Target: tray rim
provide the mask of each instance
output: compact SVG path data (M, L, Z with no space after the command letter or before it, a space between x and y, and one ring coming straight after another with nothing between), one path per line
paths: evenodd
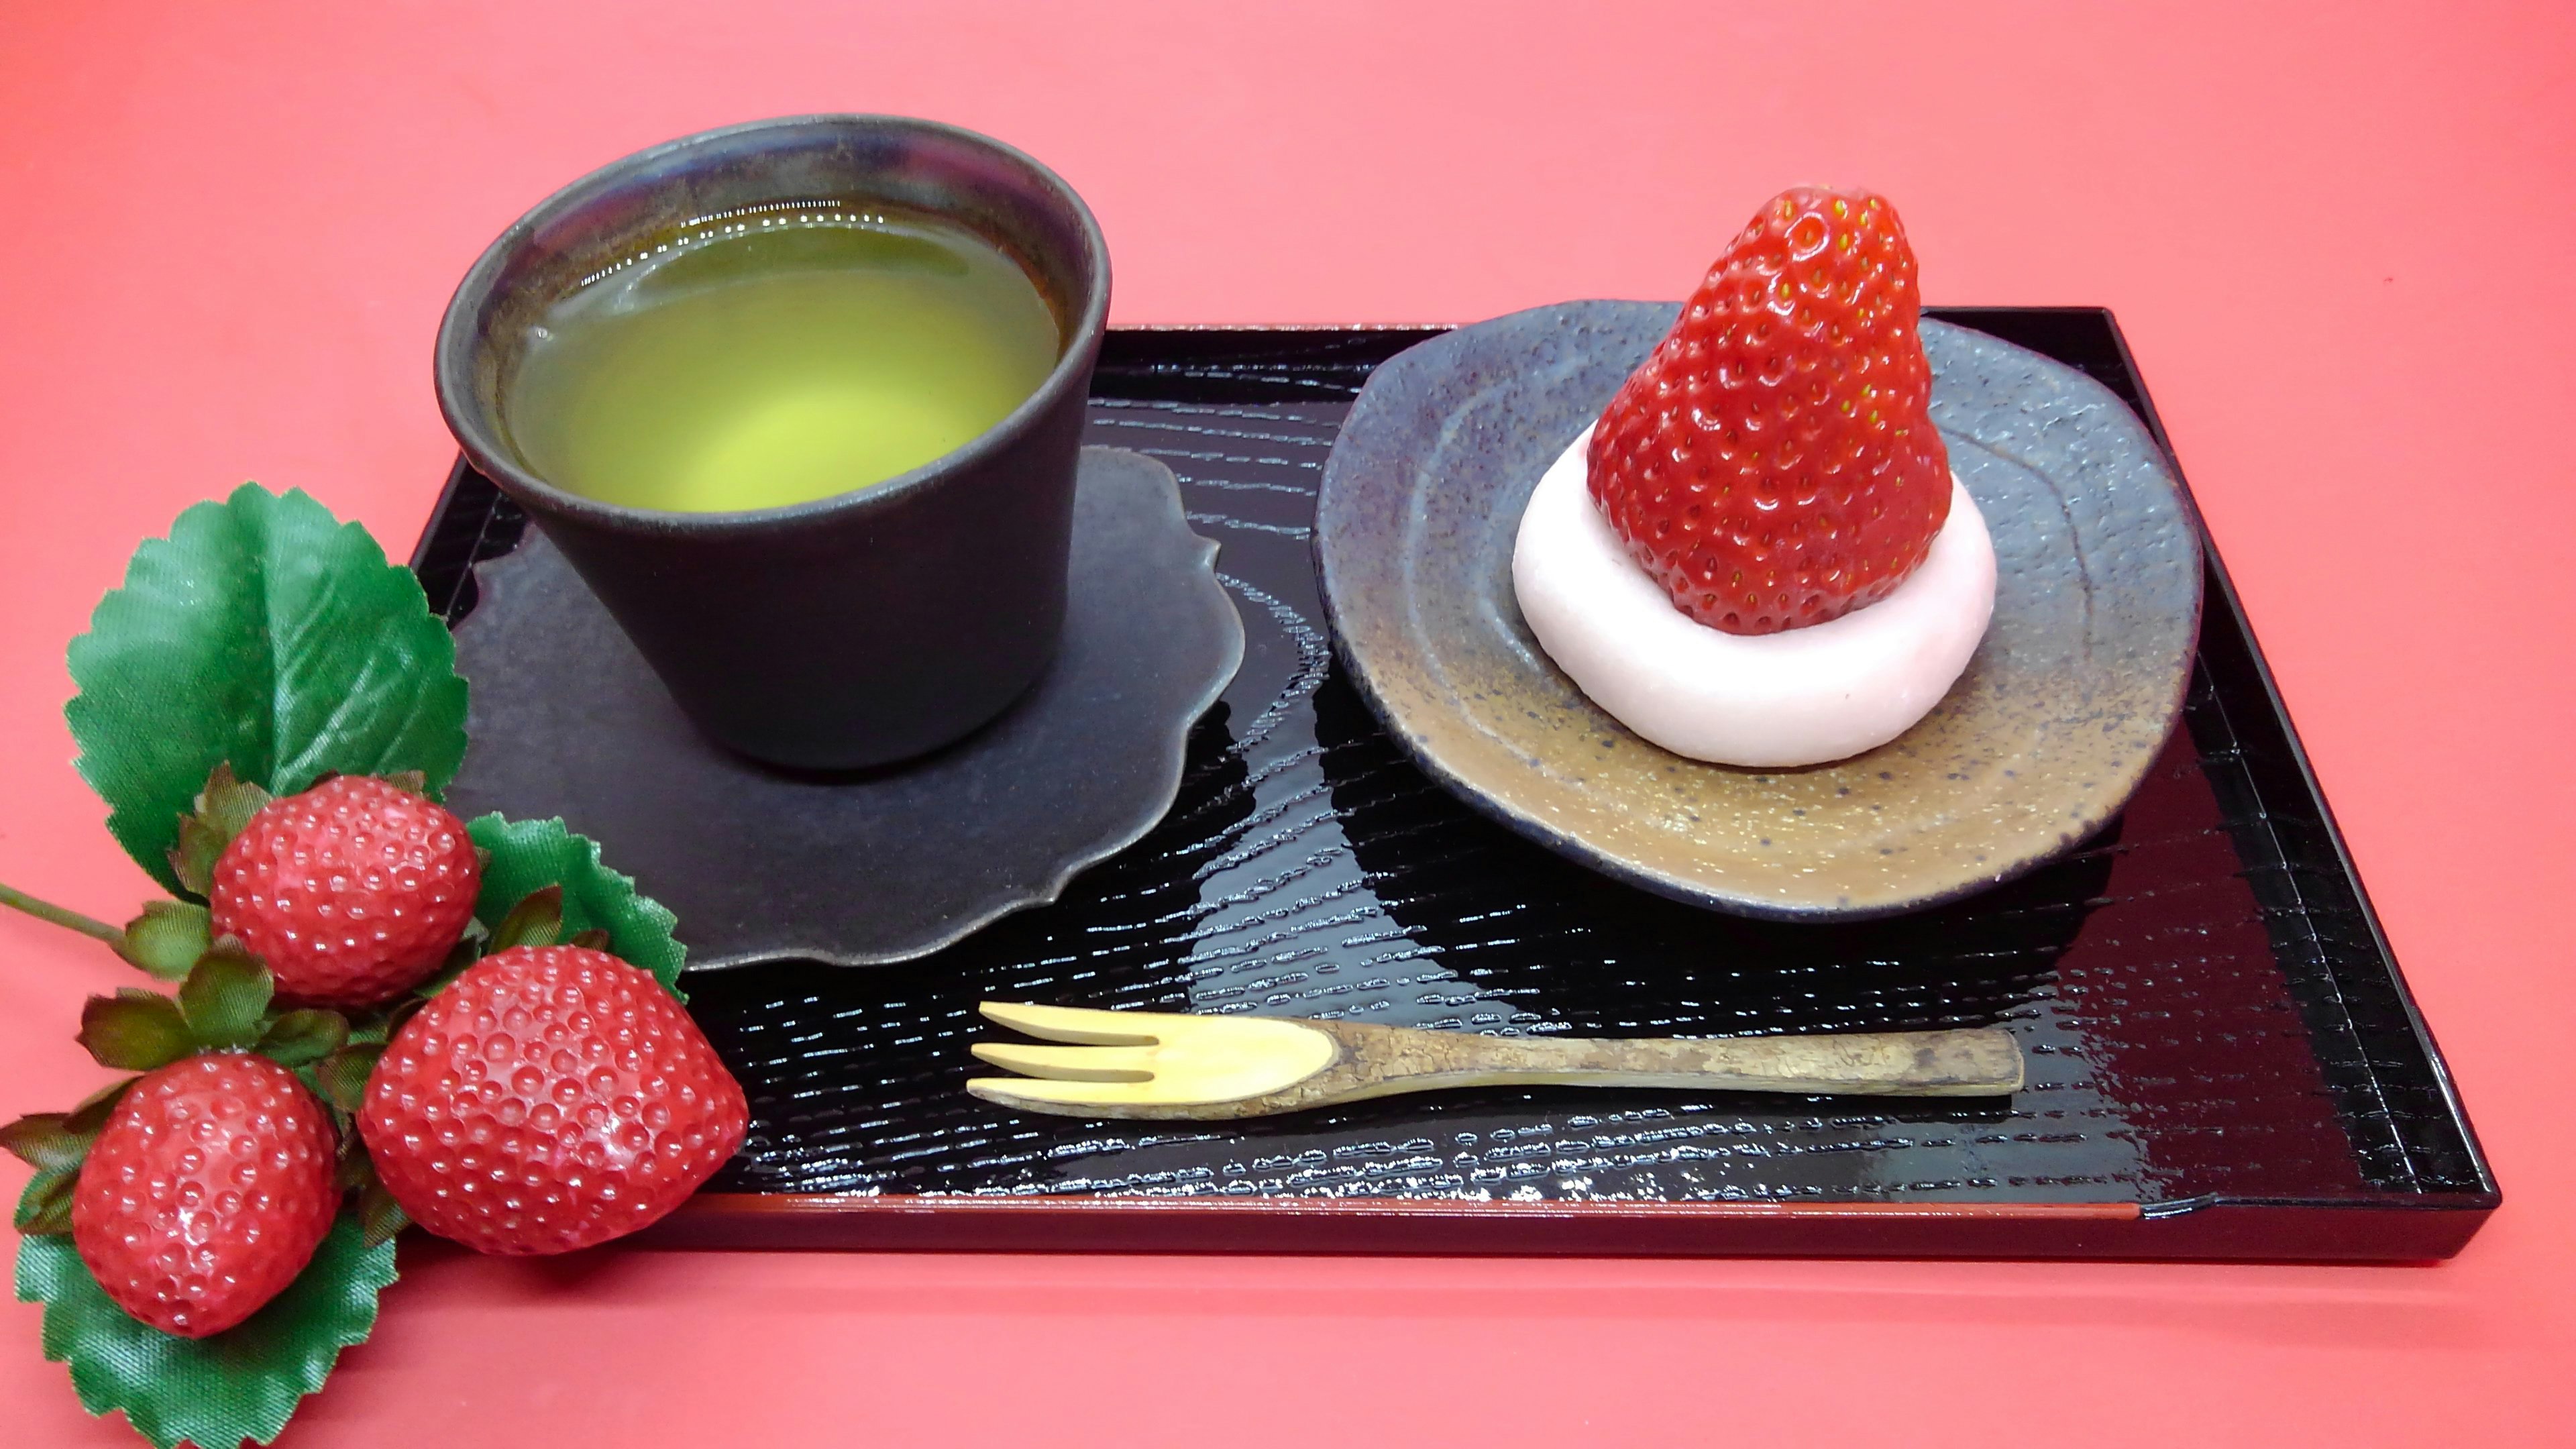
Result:
M2097 312L2109 334L2124 371L2138 383L2134 409L2170 462L2201 542L2203 567L2246 647L2250 667L2272 713L2280 720L2289 761L2317 813L2340 875L2351 892L2369 936L2373 954L2384 967L2410 1031L2435 1080L2445 1108L2463 1140L2480 1185L2477 1193L2488 1210L2501 1204L2501 1190L2456 1081L2407 980L2289 708L2238 591L2193 493L2122 328L2109 307L2070 309Z
M1797 1256L2168 1261L2433 1262L2455 1255L2491 1214L2491 1202L2435 1202L2407 1193L2335 1200L2213 1196L2168 1203L1691 1202L1121 1197L1079 1195L793 1194L703 1193L636 1240L674 1249L1222 1253L1447 1256L1747 1257Z
M2408 1029L2464 1146L2478 1186L2455 1193L2373 1191L2328 1198L2212 1194L2160 1203L1783 1201L1643 1202L1492 1202L1375 1198L904 1194L701 1193L636 1241L673 1248L1705 1256L1819 1256L2362 1262L2431 1262L2457 1254L2503 1198L2456 1081L2406 978L2116 314L2101 305L1926 306L1925 315L1980 331L1977 320L2095 322L2106 331L2128 384L2097 377L2135 411L2171 467L2205 570L2204 627L2220 605L2245 647L2246 661L2281 729L2289 763L2310 802ZM1160 324L1108 328L1093 395L1122 376L1185 376L1263 339L1343 337L1386 354L1453 329L1446 325ZM460 454L407 562L421 575L474 473ZM1147 360L1149 346L1205 344L1206 358ZM2043 1227L2038 1243L2008 1232Z

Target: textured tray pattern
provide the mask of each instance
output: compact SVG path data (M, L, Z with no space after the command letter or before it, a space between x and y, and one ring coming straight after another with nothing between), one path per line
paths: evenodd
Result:
M750 1093L754 1120L746 1150L715 1185L735 1193L1400 1200L1408 1202L2122 1204L2150 1216L2207 1203L2484 1208L2494 1191L2319 807L2220 573L2185 721L2125 815L2078 853L1997 891L1927 914L1845 926L1772 924L1703 913L1612 883L1535 847L1459 805L1405 762L1342 678L1319 621L1308 541L1316 476L1356 382L1401 336L1182 334L1113 337L1089 440L1144 452L1171 465L1247 627L1246 660L1218 711L1199 727L1175 810L1145 841L1078 878L1058 903L1015 916L931 958L862 970L783 961L693 978L693 1006ZM1068 1121L1018 1115L964 1096L976 1000L1330 1016L1498 1032L1677 1035L2005 1023L2028 1050L2031 1083L2010 1105L1489 1090L1218 1127ZM1962 316L2086 366L2139 406L2102 313ZM506 547L516 524L451 507L419 561L436 597L453 586L456 558ZM2049 346L2049 331L2089 324L2111 345L2115 364Z

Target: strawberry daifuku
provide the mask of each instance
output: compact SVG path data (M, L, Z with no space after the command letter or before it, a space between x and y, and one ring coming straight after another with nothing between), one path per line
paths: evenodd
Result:
M428 1230L489 1254L546 1254L580 1249L644 1227L676 1207L733 1155L748 1128L746 1098L689 1015L652 975L605 952L579 947L517 947L496 953L464 971L397 1031L371 1075L358 1125L381 1181L408 1215Z
M1931 375L1920 337L1915 259L1892 207L1868 192L1798 188L1770 202L1721 257L1665 337L1533 492L1516 540L1512 577L1523 616L1549 656L1595 703L1647 740L1690 758L1750 767L1794 767L1847 758L1892 740L1928 714L1960 676L1991 619L1996 561L1981 513L1949 471L1946 450L1928 415Z

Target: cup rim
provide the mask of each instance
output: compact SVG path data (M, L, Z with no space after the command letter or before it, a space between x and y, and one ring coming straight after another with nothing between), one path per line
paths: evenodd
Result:
M1110 273L1105 239L1089 207L1064 179L1030 155L998 139L949 123L892 114L819 113L757 120L691 133L613 160L562 186L525 212L488 244L460 282L443 313L432 359L438 406L451 434L475 469L513 495L601 528L637 533L758 532L890 507L952 473L968 469L1019 441L1088 375L1109 307ZM497 436L497 409L484 409L475 398L471 377L476 338L473 315L492 291L507 262L542 226L623 179L688 151L759 133L849 129L931 134L986 150L1025 168L1068 209L1077 226L1092 276L1077 316L1071 319L1058 360L1045 379L1009 413L960 447L886 479L835 495L759 509L720 511L655 510L605 502L551 484L521 464Z

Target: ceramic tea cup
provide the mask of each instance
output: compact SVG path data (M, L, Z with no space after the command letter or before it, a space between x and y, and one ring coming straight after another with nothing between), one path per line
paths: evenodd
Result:
M1004 711L1048 666L1063 622L1072 499L1085 402L1106 319L1110 282L1105 243L1087 207L1059 177L1013 147L951 126L896 116L813 116L756 122L686 137L613 162L547 198L502 234L470 269L446 311L434 354L439 405L468 459L532 517L619 622L688 716L709 736L748 757L794 769L841 770L895 763L959 739ZM970 442L905 472L815 500L737 512L674 512L608 502L551 481L531 464L511 427L511 383L550 307L622 267L710 236L712 228L797 214L820 204L891 208L961 226L1019 264L1052 314L1059 345L1054 364L1029 396Z

